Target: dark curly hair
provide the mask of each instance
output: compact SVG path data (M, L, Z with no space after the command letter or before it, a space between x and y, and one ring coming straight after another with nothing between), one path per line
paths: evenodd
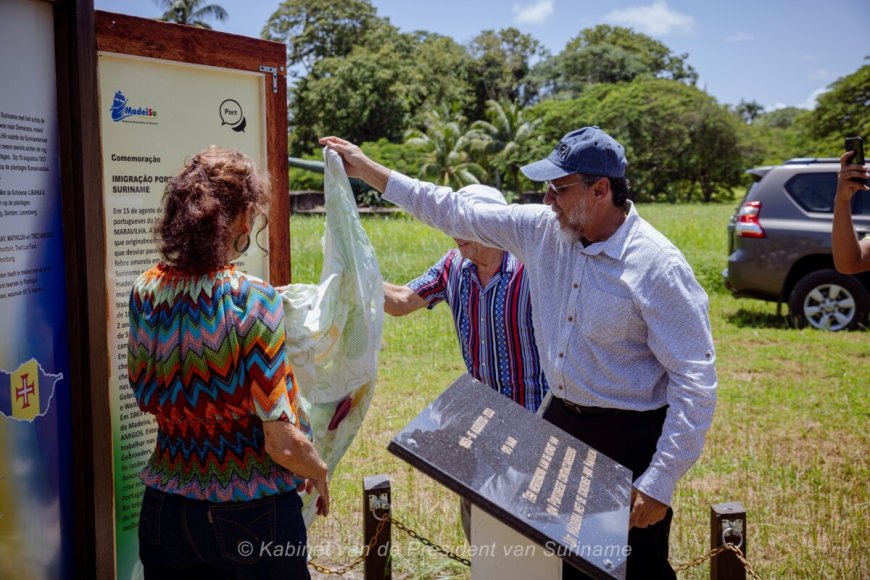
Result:
M211 146L198 153L169 181L163 196L162 215L156 222L154 228L158 249L166 263L186 272L200 274L212 271L226 265L228 253L233 244L231 224L245 210L253 207L255 216L266 215L268 194L266 181L258 172L252 159L239 151Z

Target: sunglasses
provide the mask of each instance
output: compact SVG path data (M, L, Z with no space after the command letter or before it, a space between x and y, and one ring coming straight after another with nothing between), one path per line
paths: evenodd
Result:
M548 191L552 190L555 197L558 197L563 194L564 190L575 185L583 184L588 186L593 184L603 178L595 175L595 177L589 177L564 184L558 185L549 180L545 181Z

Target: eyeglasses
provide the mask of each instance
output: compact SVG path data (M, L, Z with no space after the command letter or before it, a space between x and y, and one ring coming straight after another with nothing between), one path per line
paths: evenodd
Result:
M568 183L558 185L549 180L545 181L547 187L547 191L552 190L555 197L559 197L568 188L579 184L592 185L602 178L596 175L595 177L589 177Z

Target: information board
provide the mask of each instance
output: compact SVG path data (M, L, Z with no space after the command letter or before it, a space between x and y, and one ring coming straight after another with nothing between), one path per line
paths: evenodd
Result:
M140 412L127 379L128 299L134 279L159 261L153 230L167 182L194 154L211 145L239 149L257 161L262 172L266 171L264 81L262 74L100 52L98 58L103 166L108 312L106 335L111 361L109 382L111 395L114 460L116 545L119 578L126 578L138 562L138 518L144 487L138 475L154 451L156 424L151 416ZM268 278L268 259L255 242L268 249L268 231L264 231L253 239L249 251L236 262L241 270L262 278Z
M31 0L11 0L0 3L0 320L3 324L0 333L0 579L70 577L72 572L71 443L68 330L58 144L58 130L53 11L49 3Z

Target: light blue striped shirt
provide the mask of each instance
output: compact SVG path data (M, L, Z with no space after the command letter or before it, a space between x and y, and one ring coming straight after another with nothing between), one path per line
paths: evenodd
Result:
M626 220L609 239L584 247L580 242L570 243L560 236L560 227L553 211L545 205L500 205L475 203L445 188L408 178L393 171L383 197L407 209L419 219L453 236L510 251L525 264L531 289L533 322L542 364L552 393L580 405L646 411L669 405L661 437L649 468L633 483L641 492L669 505L676 482L699 457L714 413L717 381L714 349L708 313L708 299L681 252L666 238L640 217L632 204Z

